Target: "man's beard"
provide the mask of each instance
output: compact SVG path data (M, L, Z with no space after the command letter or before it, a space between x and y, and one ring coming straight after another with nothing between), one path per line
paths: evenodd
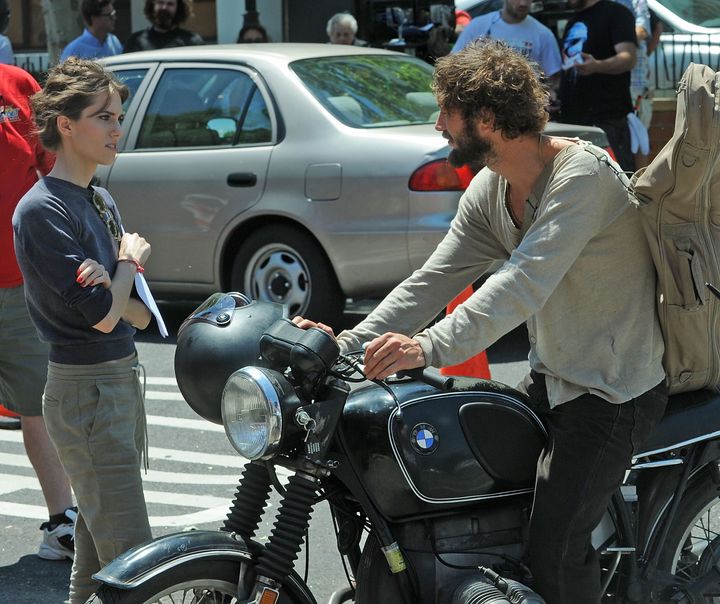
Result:
M153 22L158 28L164 30L168 30L172 28L174 24L174 15L165 9L160 9L154 13L154 17Z
M457 168L467 165L481 166L490 164L496 159L496 154L491 141L482 137L476 133L470 125L466 125L463 137L454 139L455 147L452 148L448 156L448 163L452 166Z

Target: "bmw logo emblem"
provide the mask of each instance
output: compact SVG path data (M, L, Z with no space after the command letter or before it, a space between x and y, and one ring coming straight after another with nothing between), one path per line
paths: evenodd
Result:
M439 436L435 427L426 423L420 423L415 425L412 431L411 444L414 450L421 455L428 455L434 453L438 447L439 443Z

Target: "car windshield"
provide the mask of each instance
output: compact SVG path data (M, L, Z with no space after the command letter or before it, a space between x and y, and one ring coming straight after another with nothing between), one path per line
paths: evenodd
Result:
M431 90L433 68L420 60L405 56L392 57L372 55L315 58L291 62L291 67L314 96L330 113L346 125L358 128L373 128L430 123L435 120L438 108Z
M718 0L658 0L661 4L686 21L699 26L708 27L720 27L720 9L718 5Z

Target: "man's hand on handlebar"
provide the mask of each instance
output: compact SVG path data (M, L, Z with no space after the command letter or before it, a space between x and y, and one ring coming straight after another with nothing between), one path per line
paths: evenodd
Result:
M365 346L364 371L366 378L370 380L383 379L399 371L425 367L426 363L423 351L418 342L404 335L390 332L377 337ZM294 324L303 329L308 329L314 327L319 328L335 338L334 332L330 326L304 318L296 315L292 320Z
M365 375L369 380L384 379L398 371L425 367L426 361L420 343L402 334L394 333L386 333L371 341L365 348Z
M313 327L318 328L331 335L334 339L335 335L333 329L329 326L322 323L311 321L313 320L306 319L300 316L296 316L291 320L294 324L303 329L309 329Z

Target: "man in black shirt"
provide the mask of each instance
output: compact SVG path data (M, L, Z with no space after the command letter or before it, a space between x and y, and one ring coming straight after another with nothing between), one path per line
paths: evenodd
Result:
M606 132L618 162L624 170L634 171L634 158L631 149L627 114L634 111L629 91L631 71L635 63L637 46L634 17L626 7L610 0L569 0L569 4L579 12L567 22L563 42L563 63L564 71L561 87L561 118L564 122L598 126Z
M179 25L185 22L191 15L191 0L146 0L144 10L145 15L152 25L148 28L131 34L123 48L123 53L164 48L204 44L202 37L196 33L180 28Z

